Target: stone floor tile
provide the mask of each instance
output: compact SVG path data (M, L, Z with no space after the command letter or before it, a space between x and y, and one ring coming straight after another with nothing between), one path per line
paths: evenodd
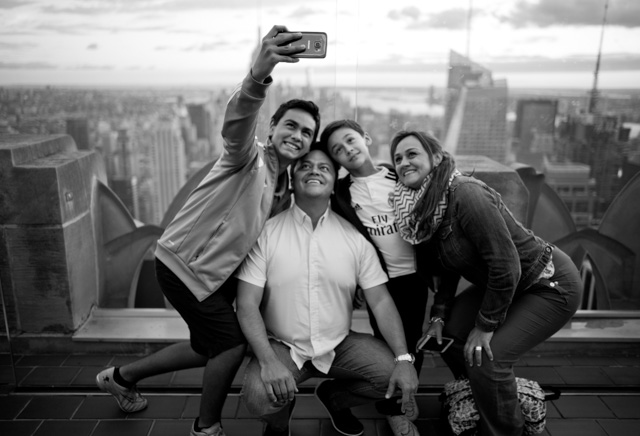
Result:
M250 436L254 435L258 436L262 435L263 428L263 424L260 420L256 419L236 419L225 422L224 427L225 433L229 436ZM304 436L303 434L298 436Z
M621 418L640 418L640 396L601 396L600 399L612 410L616 417Z
M547 410L546 415L547 419L557 418L561 418L562 417L560 413L553 403L553 401L548 401L547 403L546 401Z
M93 366L86 367L78 367L79 370L75 377L70 381L70 386L75 387L89 387L98 389L96 383L96 375L104 368L100 368Z
M182 420L165 419L167 420L155 420L149 436L187 436L189 433L193 423L193 419L186 420L180 419Z
M59 420L48 420L43 422L33 436L90 436L97 425L98 421L89 421Z
M520 360L524 360L528 366L544 366L548 367L557 366L570 366L572 363L570 359L566 357L560 356L533 355L532 355L526 355Z
M125 355L115 355L117 356L112 356L112 357L111 361L107 364L104 366L108 367L115 366L120 367L132 362L136 361L140 359L145 356Z
M15 418L26 406L33 397L27 396L5 396L0 396L0 420L11 420Z
M31 400L19 414L17 419L70 419L84 400L84 396L77 396L34 396Z
M582 419L565 420L561 419L551 419L547 421L546 429L550 436L614 436L612 435L608 435L596 420Z
M41 425L42 421L40 420L31 420L29 421L0 421L0 435L15 436L32 436L36 429Z
M126 418L127 414L120 409L114 397L109 394L103 395L93 395L87 396L74 415L74 419L119 419L123 420Z
M127 419L162 419L173 418L178 419L182 416L186 401L186 397L182 396L155 396L151 397L148 397L148 405L146 409L133 413L127 415Z
M563 418L614 418L614 414L598 396L563 396L553 402L554 406L558 409Z
M15 367L15 379L14 376L14 370L9 366L2 366L0 369L0 384L4 384L19 385L21 381L35 369L34 367Z
M334 428L330 419L320 419L320 429L319 436L341 436L341 433L337 432ZM364 435L370 435L374 436L378 434L377 433L376 420L370 419L361 419L361 423L363 424L364 428ZM294 435L297 436L305 436L303 435Z
M10 353L0 353L0 366L10 366L13 364L12 357ZM16 357L16 361L22 356L13 356Z
M239 406L240 397L236 395L229 395L226 400L221 413L223 420L232 419L236 418ZM199 416L200 400L200 396L187 396L185 406L181 418L184 419L195 419L195 417Z
M624 436L628 435L631 436L640 435L640 419L624 419L622 420L598 420L598 423L603 427L606 432L608 436Z
M610 385L614 383L600 367L558 367L554 369L566 383L568 385L584 385L588 386L599 385Z
M553 367L548 367L529 366L525 367L519 367L515 368L515 373L517 377L527 378L528 379L537 381L541 385L559 385L561 386L565 384L564 380L560 376Z
M624 366L633 366L637 367L640 366L640 356L629 356L627 357L615 357L615 359L619 365Z
M117 420L109 421L101 420L98 424L92 435L93 436L146 436L149 432L153 421L149 420Z
M202 387L203 381L204 367L202 368L194 368L175 372L174 376L171 381L171 386L194 386L199 388Z
M318 436L320 433L321 424L321 419L296 419L291 422L290 429L292 436ZM260 433L255 433L258 435Z
M419 381L421 386L430 386L443 387L445 383L446 383L454 379L453 375L447 366L442 367L423 368L419 377Z
M619 365L618 361L614 357L602 356L570 356L571 365L576 366L598 366L602 367L611 366L615 366Z
M16 366L60 366L69 355L63 354L40 354L38 355L25 355L17 361Z
M45 366L35 368L20 381L20 386L41 387L68 386L78 373L80 369L76 367L58 367Z
M615 384L620 386L625 385L629 385L640 386L640 368L636 367L606 367L601 369Z
M66 358L62 364L62 366L75 366L96 367L100 367L95 371L98 372L106 367L112 359L112 356L108 355L80 354L76 355L70 355Z

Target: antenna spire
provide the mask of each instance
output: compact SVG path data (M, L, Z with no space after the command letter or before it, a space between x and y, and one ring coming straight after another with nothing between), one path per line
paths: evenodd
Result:
M588 109L588 113L595 113L597 105L599 98L599 93L597 88L598 82L598 77L600 65L602 48L608 7L609 0L606 0L604 10L601 32L598 52L596 64L594 74L594 80L592 89L590 93L590 96Z

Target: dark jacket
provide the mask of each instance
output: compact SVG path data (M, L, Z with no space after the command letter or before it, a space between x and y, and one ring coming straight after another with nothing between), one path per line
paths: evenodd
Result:
M536 281L550 259L554 247L536 236L518 222L508 209L497 192L473 177L460 176L455 178L450 187L448 207L442 222L429 242L421 244L418 249L418 268L428 268L432 274L434 266L442 267L442 280L435 298L432 316L446 317L451 306L460 276L486 290L481 307L475 322L477 327L484 331L493 331L502 323L514 296L524 292Z

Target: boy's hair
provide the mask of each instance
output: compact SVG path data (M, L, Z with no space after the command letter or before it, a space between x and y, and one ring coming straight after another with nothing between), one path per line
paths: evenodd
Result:
M330 123L324 128L320 138L320 143L324 145L328 151L329 150L328 141L331 135L336 131L342 128L349 128L355 131L364 137L365 133L363 129L356 121L349 119L342 120L337 120Z
M315 121L316 125L311 143L315 142L319 132L321 120L319 107L313 102L308 100L292 99L280 105L271 118L270 126L275 126L289 109L300 109L310 114Z

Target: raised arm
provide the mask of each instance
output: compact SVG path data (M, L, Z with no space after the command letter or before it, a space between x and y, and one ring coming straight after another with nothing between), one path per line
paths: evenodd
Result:
M301 38L300 33L287 33L286 27L275 25L263 39L261 48L252 65L250 72L233 92L228 102L222 129L225 152L229 165L246 163L255 152L254 147L255 130L259 111L265 99L268 88L272 81L271 74L277 64L281 62L292 63L299 62L298 58L291 57L290 55L303 51L304 47L288 44Z
M295 381L290 371L278 359L269 342L264 322L259 308L265 289L239 279L237 297L237 313L240 326L256 357L261 367L261 377L270 400L274 402L282 402L293 399L297 389Z

